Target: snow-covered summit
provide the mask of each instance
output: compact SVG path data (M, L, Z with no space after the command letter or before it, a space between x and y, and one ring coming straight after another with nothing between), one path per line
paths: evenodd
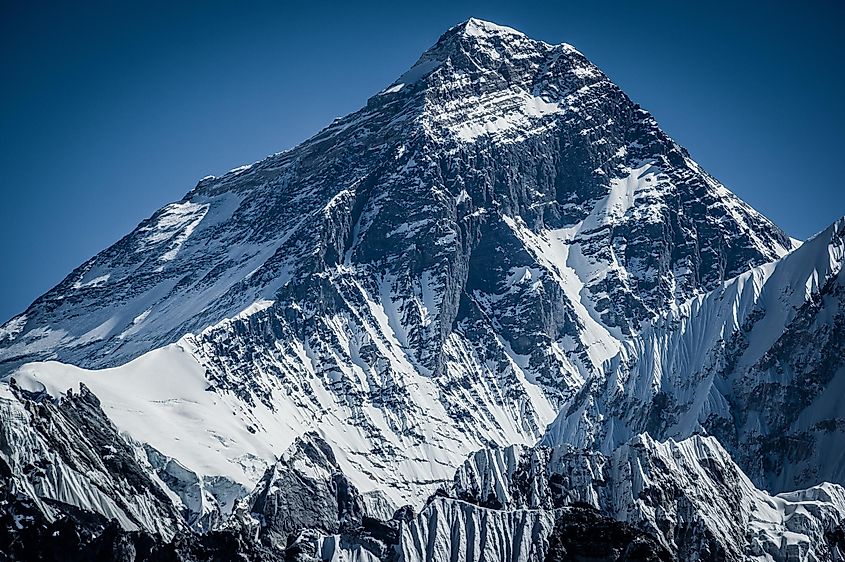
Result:
M388 100L418 98L417 107L421 111L417 116L429 134L447 141L471 142L483 135L508 142L547 126L549 120L566 110L567 95L570 102L577 89L592 80L605 79L601 72L568 44L553 45L530 38L513 29L471 18L440 36L436 44L426 51L411 69L371 100L370 105L384 103L383 96Z
M470 19L450 29L454 30L458 30L463 33L472 36L490 36L492 35L505 37L514 36L526 37L523 33L510 27L499 25L492 22L475 18L468 18Z

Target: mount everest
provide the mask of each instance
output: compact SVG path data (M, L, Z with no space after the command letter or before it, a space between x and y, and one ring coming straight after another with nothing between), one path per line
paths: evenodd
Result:
M258 560L840 560L845 554L845 413L840 403L845 373L842 263L845 252L845 224L841 221L799 244L710 176L639 107L571 45L548 45L502 26L472 19L447 31L410 70L369 100L365 108L336 121L298 147L216 178L205 178L179 202L165 206L114 245L92 258L0 329L0 466L6 539L25 548L50 548L49 536L72 529L81 558L208 560L209 552Z

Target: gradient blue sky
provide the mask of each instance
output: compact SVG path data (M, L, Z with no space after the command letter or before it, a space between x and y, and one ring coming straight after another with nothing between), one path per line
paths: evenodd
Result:
M706 169L794 236L806 238L845 213L845 189L842 185L843 79L845 3L835 0L796 2L563 1L547 2L284 2L140 2L2 2L0 20L0 322L18 312L84 260L114 242L162 205L181 198L202 176L219 173L297 144L337 117L354 110L401 73L449 27L471 16L509 25L548 42L569 42L583 52L657 119Z

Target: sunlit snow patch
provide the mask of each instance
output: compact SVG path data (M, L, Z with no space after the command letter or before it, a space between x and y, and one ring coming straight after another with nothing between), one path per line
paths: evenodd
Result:
M207 213L209 208L209 204L199 204L190 202L174 203L166 206L158 216L154 224L140 228L139 232L144 235L141 241L142 250L145 250L151 246L170 241L168 248L159 258L160 261L172 261L176 256L183 243L188 239Z
M20 315L11 319L7 323L0 327L0 342L7 340L13 340L24 328L27 321L27 315Z

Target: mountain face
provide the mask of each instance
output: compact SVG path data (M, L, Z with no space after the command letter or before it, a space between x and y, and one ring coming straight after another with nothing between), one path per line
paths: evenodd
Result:
M656 438L684 438L701 431L717 436L758 485L774 491L785 491L826 481L845 483L842 444L845 440L845 407L841 402L841 389L845 388L845 275L842 268L845 251L845 223L842 219L782 259L747 271L706 295L689 301L679 314L671 314L652 326L628 347L606 374L593 379L550 427L545 443L566 442L608 451L637 433L646 431Z
M735 560L768 556L780 560L790 559L825 560L833 554L842 555L841 544L826 531L837 527L845 514L845 489L838 485L824 484L805 490L772 496L755 488L714 437L695 436L679 442L671 440L661 443L644 434L635 437L607 455L565 444L554 447L524 448L517 446L479 451L458 470L449 495L473 503L504 510L535 509L547 512L563 506L585 504L643 531L682 560L706 559Z
M411 69L353 113L291 150L201 182L180 201L164 207L0 328L2 482L10 497L0 508L33 538L60 524L88 532L78 551L131 544L135 552L192 560L230 546L245 559L464 560L828 560L844 555L845 416L840 401L845 360L841 269L845 228L841 221L800 246L709 175L593 64L569 45L550 45L488 22L470 20L447 31ZM81 512L117 520L120 530L83 516Z

